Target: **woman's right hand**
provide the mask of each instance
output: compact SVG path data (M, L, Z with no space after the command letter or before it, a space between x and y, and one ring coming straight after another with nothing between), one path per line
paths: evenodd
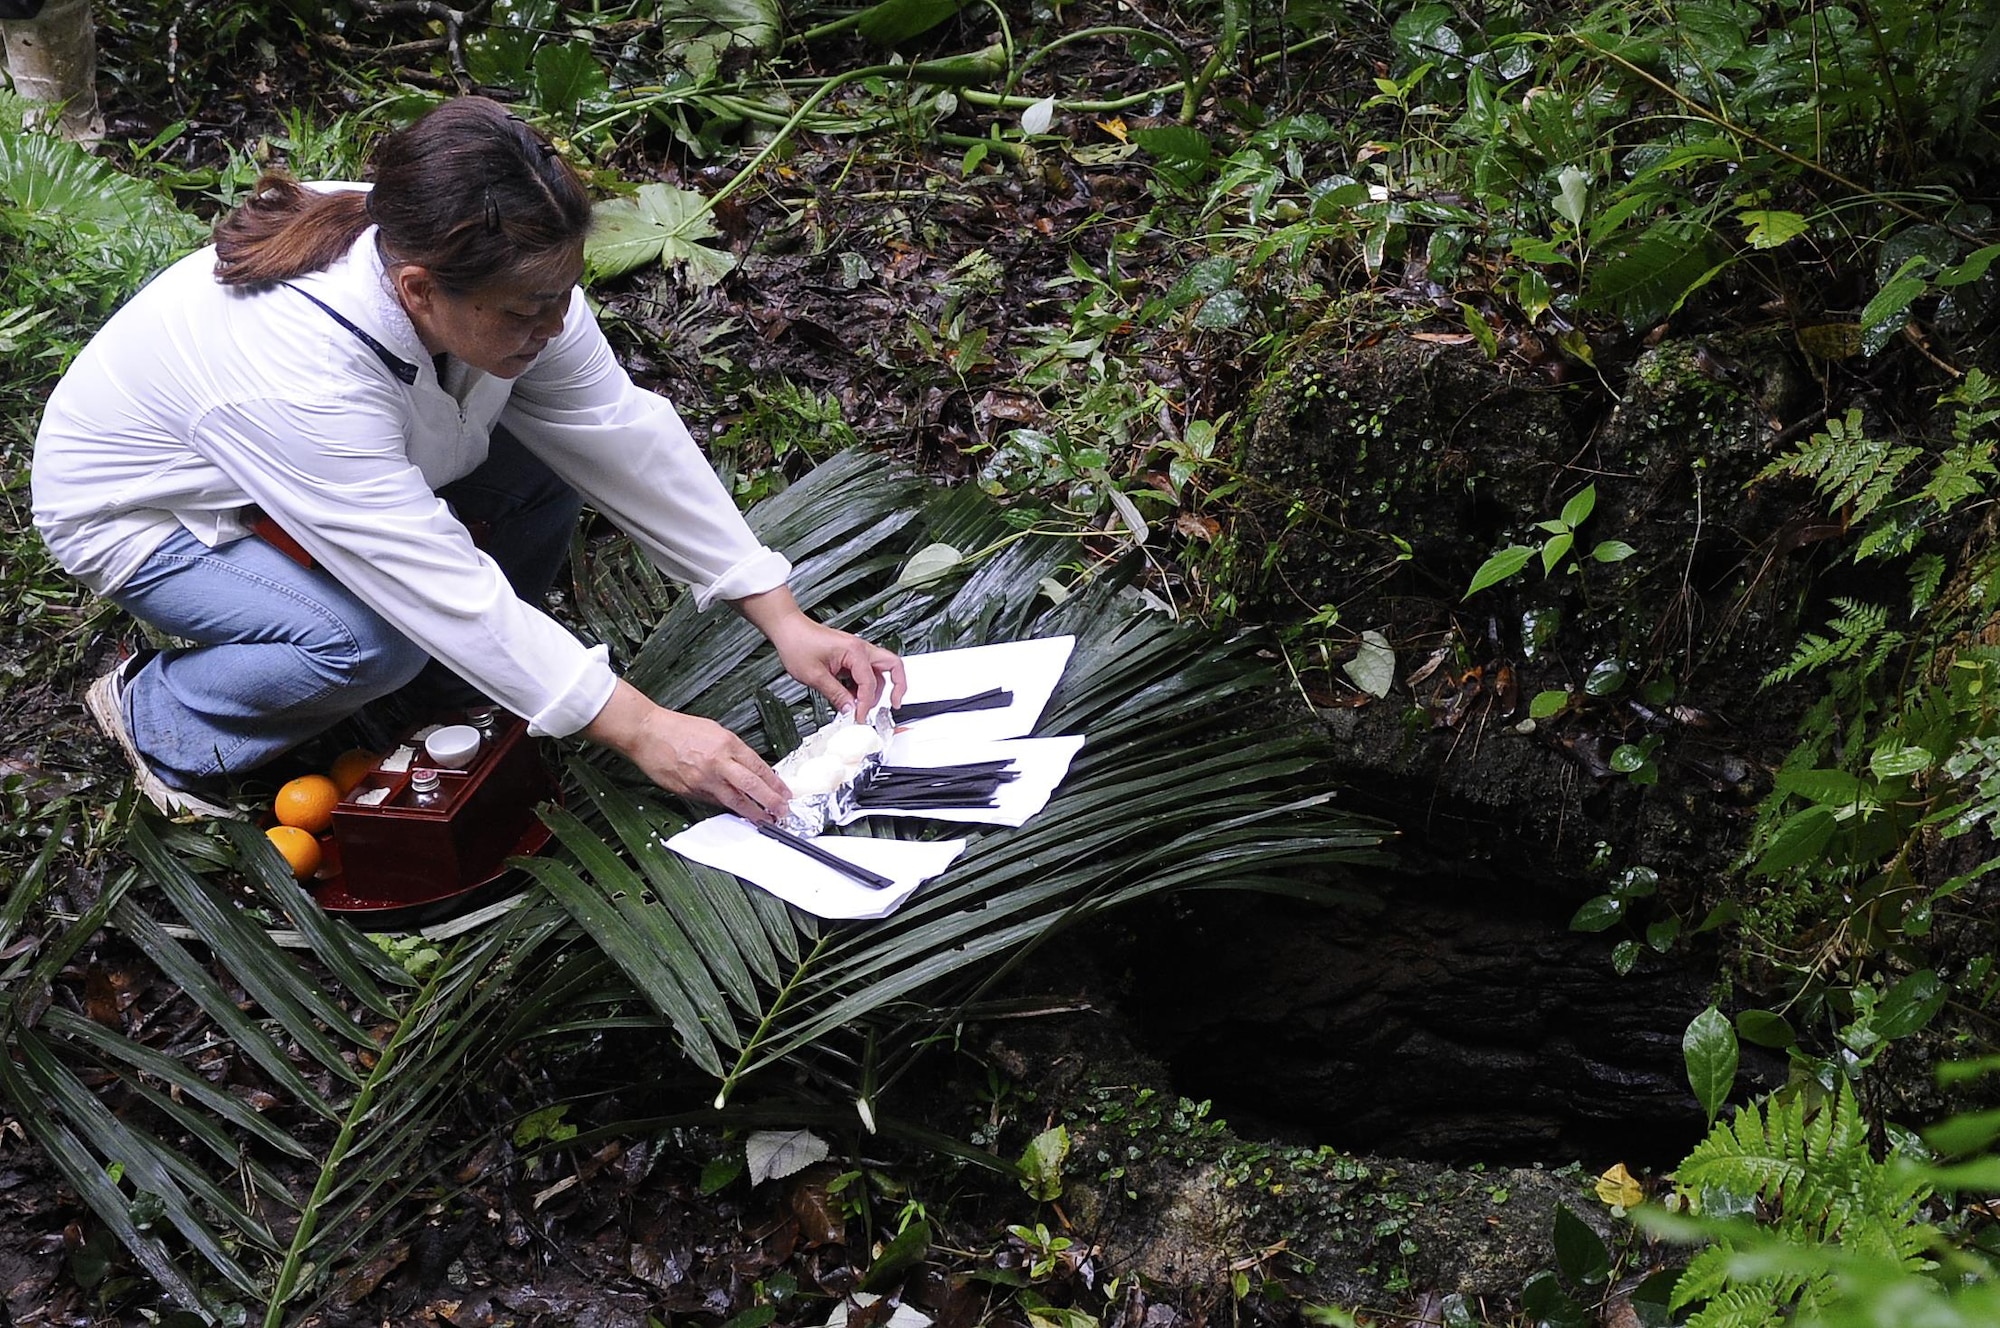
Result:
M791 792L765 762L733 733L713 721L660 707L621 679L610 699L582 735L622 753L661 788L727 809L755 822L770 823L784 814Z

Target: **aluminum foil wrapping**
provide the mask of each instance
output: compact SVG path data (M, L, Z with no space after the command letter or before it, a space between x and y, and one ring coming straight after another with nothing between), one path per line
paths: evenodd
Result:
M862 775L882 762L882 755L895 726L886 706L878 708L872 721L844 713L806 739L801 746L773 766L795 793L778 827L797 836L815 837L856 809L855 785Z

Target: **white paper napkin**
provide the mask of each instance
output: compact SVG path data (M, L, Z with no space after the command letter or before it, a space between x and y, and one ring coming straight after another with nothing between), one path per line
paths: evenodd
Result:
M759 834L752 823L731 813L701 820L667 841L667 847L694 861L729 872L817 916L833 919L874 919L886 917L905 902L923 882L943 873L966 847L966 840L908 841L824 834L813 841L817 847L896 882L891 888L872 889L786 845Z
M990 742L966 742L922 737L926 725L915 725L893 737L884 754L886 764L902 767L937 767L1004 759L1012 761L1018 777L997 787L994 808L941 808L927 809L861 808L840 818L842 826L867 816L894 816L1019 827L1044 807L1085 741L1083 735L1014 739Z
M1011 691L1014 697L1007 707L937 715L900 726L898 731L921 737L924 742L979 742L1023 737L1032 732L1063 674L1075 642L1074 635L1053 637L904 656L907 686L903 704L967 697L997 687Z

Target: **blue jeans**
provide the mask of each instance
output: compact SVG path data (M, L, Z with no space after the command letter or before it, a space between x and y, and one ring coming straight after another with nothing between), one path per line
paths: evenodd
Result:
M160 652L130 680L125 695L127 729L157 775L178 788L251 771L407 684L462 705L473 698L469 688L324 571L304 568L261 538L249 537L212 549L184 530L175 532L110 598L136 617L196 646ZM499 564L522 599L539 606L561 566L582 504L578 494L503 430L496 430L487 462L438 492L470 527L488 526L480 545Z

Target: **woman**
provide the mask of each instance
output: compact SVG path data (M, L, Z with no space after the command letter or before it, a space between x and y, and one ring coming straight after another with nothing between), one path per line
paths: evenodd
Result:
M667 400L634 386L615 360L578 289L591 206L580 179L538 132L491 100L450 101L379 145L372 187L307 188L274 174L216 228L216 244L169 267L109 321L55 388L38 437L33 476L35 524L64 568L147 623L196 646L128 659L92 685L90 709L135 765L143 791L166 810L226 816L213 791L412 681L433 660L549 736L579 734L619 751L662 787L767 821L789 798L783 783L746 745L714 722L663 709L611 673L603 647L587 648L537 607L558 569L583 499L616 522L704 605L726 599L771 640L786 671L837 705L873 705L882 673L903 681L895 655L807 618L786 587L790 564L755 540Z

